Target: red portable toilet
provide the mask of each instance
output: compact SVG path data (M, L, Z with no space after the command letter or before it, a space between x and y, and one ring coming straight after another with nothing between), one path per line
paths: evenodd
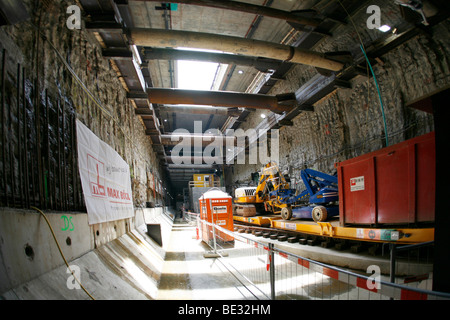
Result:
M232 205L232 197L222 190L216 188L212 188L206 192L199 198L200 214L200 219L203 221L209 222L228 230L232 232L234 231ZM202 240L208 243L213 241L213 235L212 226L202 223L201 229L202 235ZM216 229L215 233L217 241L224 242L229 242L235 240L232 236Z

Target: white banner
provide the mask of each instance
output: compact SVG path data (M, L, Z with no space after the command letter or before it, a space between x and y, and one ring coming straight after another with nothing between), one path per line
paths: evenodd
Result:
M129 166L114 149L101 140L90 130L77 119L78 161L81 182L88 214L88 221L90 225L108 221L118 220L133 217L134 213Z

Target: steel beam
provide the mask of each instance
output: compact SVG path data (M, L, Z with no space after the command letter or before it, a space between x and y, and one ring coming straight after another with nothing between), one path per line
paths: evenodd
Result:
M344 63L327 58L324 54L313 51L275 43L264 41L231 36L206 33L175 30L154 29L142 28L127 29L126 31L135 45L140 46L163 48L187 47L191 48L216 50L249 56L253 56L279 60L308 65L332 71L339 71L344 67Z
M159 107L159 112L172 112L176 113L195 114L209 114L229 116L238 116L243 112L237 108L210 107L206 106L179 105L164 105Z
M221 9L237 11L249 13L278 19L309 26L318 26L322 20L322 19L302 17L301 12L291 12L259 5L234 1L224 0L219 1L207 0L171 0L168 2L175 3L211 7ZM161 3L161 0L134 0L137 1L148 1Z
M210 164L215 163L225 163L225 158L220 156L213 156L215 157L209 156L191 156L190 158L190 162L195 164L202 163L206 163ZM166 156L165 158L169 164L173 164L174 162L172 158L172 156Z
M216 138L223 139L223 146L227 146L227 144L235 146L238 139L234 136L219 135L219 136L215 135L189 134L178 134L172 133L174 134L161 134L161 143L164 145L174 146L175 145L189 145L193 147L197 145L207 146L214 142Z
M269 70L278 70L281 68L287 68L293 64L280 60L272 59L240 55L220 53L195 51L164 48L150 48L148 47L143 49L143 60L184 60L195 61L214 62L224 64L234 64L236 65L253 67L259 71L266 72Z
M168 166L169 170L172 169L210 169L210 170L214 169L214 167L213 165L205 164L207 165L191 164L169 164Z
M280 113L291 110L293 106L280 104L278 96L232 92L214 91L189 90L181 89L155 88L147 88L148 97L151 103L162 104L177 104L200 105L227 107L237 107L261 109L267 109L276 113ZM284 101L284 95L279 97Z

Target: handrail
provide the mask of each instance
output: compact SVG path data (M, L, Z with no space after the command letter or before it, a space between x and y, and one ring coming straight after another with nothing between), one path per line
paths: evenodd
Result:
M351 277L359 278L365 280L375 280L373 277L360 274L350 271L342 269L338 267L297 255L292 253L270 245L272 243L264 243L260 241L246 237L244 234L239 234L228 230L219 226L198 218L201 222L211 226L213 226L223 233L233 236L236 240L248 243L253 243L262 248L270 253L272 252L276 252L282 257L292 261L292 257L295 260L300 259L321 267L335 271L339 273L345 274ZM406 286L399 284L381 280L374 281L381 286L388 287L408 291L429 296L450 299L450 293L440 292ZM401 247L399 248L403 249L433 244L431 242L427 242L417 245L409 245ZM383 289L383 293L380 292L380 294L393 298L394 294Z

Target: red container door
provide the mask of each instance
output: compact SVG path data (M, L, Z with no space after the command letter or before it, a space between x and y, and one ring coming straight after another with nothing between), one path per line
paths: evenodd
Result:
M368 159L361 159L361 161L354 162L351 166L341 166L337 168L339 173L338 177L340 202L340 220L341 224L372 224L376 223L376 212L374 186L374 162L372 157Z
M435 215L435 177L436 173L435 154L435 136L433 132L377 151L336 164L338 172L340 211L340 225L351 224L411 224L421 222L433 222Z
M408 145L403 145L395 150L377 155L375 159L376 163L376 187L378 214L377 221L384 224L397 224L410 222L409 215L409 188L414 185L414 181L413 172L409 171L413 169L414 163L410 163L410 156L414 159L414 154L409 155L409 150Z
M436 179L436 159L435 136L433 134L429 141L425 141L416 145L416 153L420 155L417 159L416 166L417 164L416 185L417 188L416 193L416 216L417 222L435 222L435 201Z

